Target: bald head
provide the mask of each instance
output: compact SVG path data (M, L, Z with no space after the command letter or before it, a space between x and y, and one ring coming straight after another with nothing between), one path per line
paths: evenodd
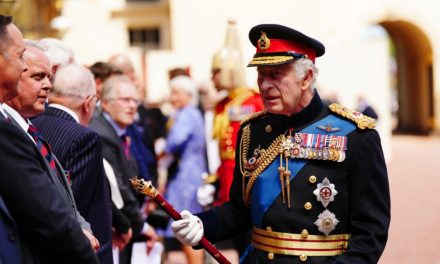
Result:
M128 75L130 72L134 72L134 69L132 61L131 62L130 58L123 54L114 54L116 55L112 55L109 59L108 62L120 70L124 75Z

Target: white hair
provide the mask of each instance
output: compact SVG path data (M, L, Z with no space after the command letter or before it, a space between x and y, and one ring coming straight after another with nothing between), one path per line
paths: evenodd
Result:
M96 94L96 88L94 79L93 75L90 70L83 66L79 65L75 63L71 63L58 69L53 82L53 93L60 96L70 96L84 98L90 95Z
M316 81L318 74L318 69L314 63L313 62L313 61L307 58L302 58L295 61L294 60L293 66L295 70L297 80L303 80L309 70L313 71L313 76L310 87L311 90L314 90L314 85Z
M104 82L102 90L102 99L105 100L113 99L115 95L116 91L116 86L117 88L120 83L125 83L131 85L135 88L135 85L132 80L128 77L124 75L115 75L110 77Z
M73 50L64 43L58 39L52 38L44 38L38 41L38 43L46 49L46 53L50 60L54 66L58 66L60 67L68 64L69 63L74 62L74 55Z
M191 95L192 99L192 104L195 105L197 104L198 96L198 91L197 86L192 79L187 76L181 75L180 75L170 80L170 87L173 89L184 91Z
M27 39L22 40L24 41L25 46L32 47L36 48L44 52L46 52L46 50L42 45L37 42L38 41Z

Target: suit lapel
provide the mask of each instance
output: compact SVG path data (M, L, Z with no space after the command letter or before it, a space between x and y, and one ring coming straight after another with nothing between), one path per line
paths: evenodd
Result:
M23 133L24 133L29 140L37 154L40 160L44 165L45 169L48 174L50 179L55 185L58 190L67 201L71 204L73 208L77 208L74 201L72 192L70 187L69 189L69 184L65 176L64 170L57 159L55 155L52 153L56 163L56 167L57 171L53 170L50 165L46 158L42 155L40 151L36 145L29 136L23 129L15 120L15 119L8 115L11 122L14 125ZM57 173L61 174L59 177Z
M76 204L75 202L73 193L70 187L70 184L66 176L65 170L64 169L58 159L54 155L55 165L56 163L56 168L59 174L59 180L56 181L61 184L61 188L63 188L64 189L68 199L73 208L77 211Z
M101 112L101 114L97 120L100 126L101 126L100 130L100 134L106 138L112 141L118 148L119 153L124 154L124 151L122 146L121 141L115 130L107 120Z

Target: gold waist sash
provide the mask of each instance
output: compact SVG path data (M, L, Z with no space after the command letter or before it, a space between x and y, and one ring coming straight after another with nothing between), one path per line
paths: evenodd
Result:
M348 241L352 235L346 234L341 234L325 236L323 235L306 235L287 233L268 231L254 227L252 234L252 244L254 248L267 252L276 254L300 256L302 255L311 256L333 256L342 254L348 248Z

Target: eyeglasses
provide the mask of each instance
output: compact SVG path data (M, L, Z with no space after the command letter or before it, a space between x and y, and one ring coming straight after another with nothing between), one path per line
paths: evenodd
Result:
M109 100L116 100L122 102L124 104L128 104L132 102L136 104L136 105L140 105L141 104L140 100L134 98L128 97L121 97L117 98L113 98Z

